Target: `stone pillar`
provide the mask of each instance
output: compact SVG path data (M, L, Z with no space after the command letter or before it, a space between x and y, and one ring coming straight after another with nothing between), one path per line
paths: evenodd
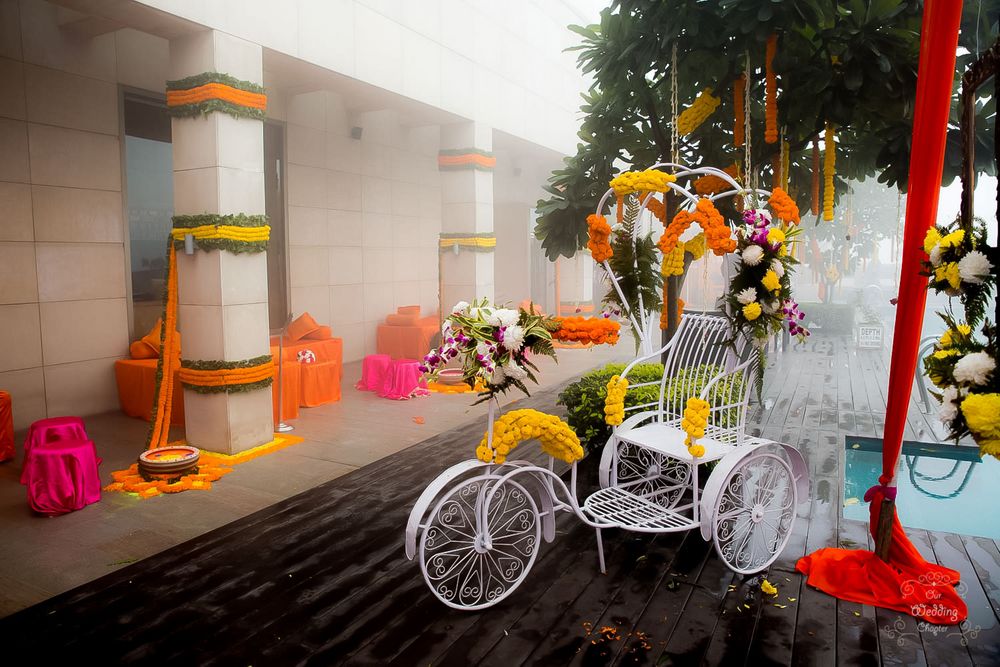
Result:
M452 249L442 248L440 267L442 313L446 313L459 300L471 301L477 298L494 299L494 254L488 247L494 236L493 211L493 170L495 162L492 152L492 128L472 122L442 126L439 165L441 173L442 205L442 240L446 243L450 240L456 241Z
M182 349L182 367L193 362L239 362L261 358L270 354L266 253L196 248L193 255L177 252L179 290L178 315ZM174 117L172 123L175 216L206 214L264 215L263 121L215 110L192 117ZM186 439L191 445L211 451L233 454L273 440L273 422L271 386L240 391L228 390L204 394L185 387L184 396ZM175 80L216 71L258 85L262 83L262 46L216 31L203 31L173 40L170 45L170 79Z

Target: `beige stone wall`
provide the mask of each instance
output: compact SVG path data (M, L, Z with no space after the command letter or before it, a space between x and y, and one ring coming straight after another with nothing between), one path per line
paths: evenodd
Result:
M344 361L353 361L375 352L375 327L399 306L419 304L426 315L436 312L438 295L437 241L441 228L441 192L437 161L439 131L437 127L404 127L391 110L348 115L338 94L318 91L287 98L287 115L289 280L293 313L309 312L321 323L332 325L334 335L344 339ZM351 127L362 127L361 140L350 137Z
M0 305L0 388L13 393L15 425L17 429L46 416L93 413L116 408L118 403L113 371L114 360L126 355L129 339L122 184L118 83L160 89L165 76L157 67L166 63L166 42L128 29L86 40L66 36L57 26L57 8L39 0L0 0Z

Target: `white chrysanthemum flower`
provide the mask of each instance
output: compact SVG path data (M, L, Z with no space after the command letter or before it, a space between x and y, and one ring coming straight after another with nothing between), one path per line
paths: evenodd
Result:
M521 326L516 324L508 326L504 332L503 347L509 351L520 349L523 344L525 335L524 330Z
M766 314L770 315L776 313L779 308L779 303L775 300L770 301L762 302L762 311Z
M971 284L981 284L985 278L989 276L992 266L988 259L982 252L974 250L970 252L958 262L959 273L962 281Z
M941 249L940 245L936 245L929 254L929 258L932 265L935 267L939 266L941 262L942 249Z
M956 382L980 385L986 384L996 365L991 355L985 352L976 352L962 357L955 365L953 373Z
M773 270L779 279L783 277L785 273L784 267L781 261L777 259L773 259L770 265L771 270Z
M506 377L509 377L513 379L520 380L527 378L527 372L523 367L512 361L507 364L503 367L503 371Z
M745 265L750 266L755 266L759 264L763 258L764 252L760 246L753 244L744 249L742 253L742 260Z
M958 390L952 386L944 388L941 404L939 408L938 416L943 423L947 425L958 416Z
M466 301L463 300L458 302L454 305L452 309L452 313L462 313L468 308L470 304Z
M748 287L737 293L736 298L740 304L747 305L757 300L757 293L755 287Z
M486 321L493 326L511 326L518 322L520 315L518 311L514 310L501 308L494 311L486 317Z

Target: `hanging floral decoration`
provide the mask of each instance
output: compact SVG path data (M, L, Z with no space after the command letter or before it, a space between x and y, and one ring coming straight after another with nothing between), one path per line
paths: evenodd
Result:
M251 391L264 388L271 385L276 371L271 354L238 361L228 361L182 360L177 375L183 386L198 393L235 393Z
M923 247L929 258L923 264L924 273L930 277L929 288L936 293L943 293L951 297L961 296L967 321L975 327L983 316L993 287L990 278L993 267L983 250L988 249L986 224L977 218L970 234L960 227L957 221L948 226L933 226L927 231Z
M697 97L692 104L677 117L677 130L680 135L687 135L696 129L714 112L721 102L721 98L714 96L712 87L706 87Z
M529 354L555 357L551 333L560 327L557 322L546 316L494 305L484 298L470 303L463 301L456 304L442 326L442 345L428 353L420 366L421 372L428 375L431 381L437 380L438 372L449 362L458 359L462 365L464 382L473 389L479 380L486 386L478 403L516 387L530 396L525 380L538 384L534 372L538 370L529 358Z
M795 201L781 188L773 189L768 204L777 217L789 225L798 225L800 222L800 216L798 207Z
M696 193L702 196L706 196L723 192L733 189L733 186L729 182L722 178L711 174L707 174L696 179L693 183ZM735 163L722 170L727 174L737 181L739 178L739 165Z
M206 214L172 216L173 227L171 233L175 247L180 248L184 246L185 236L191 235L196 246L203 251L224 250L234 253L254 253L266 251L268 245L270 228L265 215L232 214L228 215Z
M836 156L835 130L832 124L827 122L824 136L824 182L823 205L823 217L824 221L832 221L834 218L834 200L835 192L834 183Z
M804 318L792 296L791 277L797 262L787 250L801 231L798 227L772 224L771 215L764 209L749 209L743 213L743 226L737 230L736 239L738 259L733 277L725 296L727 314L733 334L733 342L740 335L744 336L757 348L762 368L764 367L764 351L770 338L782 330L786 322L791 333L803 341L810 333L801 325Z
M693 222L697 222L704 232L707 246L718 256L731 252L736 248L737 241L732 238L731 230L721 214L710 200L702 197L698 202L694 211L683 210L678 212L664 231L658 244L661 251L665 254L673 251L679 242L679 238Z
M594 261L600 264L604 262L613 256L613 250L609 240L612 230L606 219L603 215L596 214L592 214L587 217L588 233L588 242L587 246L590 251Z
M619 199L627 195L636 193L643 194L654 192L666 192L670 184L676 182L676 176L656 169L647 169L649 170L623 172L610 180L609 186Z
M820 205L819 201L820 193L820 162L818 140L814 139L812 143L812 171L811 194L811 213L818 216L820 212Z
M1000 458L1000 372L996 371L1000 360L996 324L984 319L994 286L991 276L995 269L983 250L988 249L986 224L977 218L968 229L962 228L958 221L947 226L931 227L926 234L923 247L929 258L923 264L924 273L929 277L928 289L960 300L966 322L961 322L951 312L939 313L947 328L928 356L923 359L924 369L930 380L941 391L932 393L940 402L939 417L955 441L970 434L980 448L980 453ZM975 329L982 320L982 326L977 336Z
M160 349L155 376L154 399L146 441L146 449L162 448L167 442L171 418L174 385L173 378L179 359L172 351L177 347L176 339L178 291L178 282L176 264L176 251L173 243L168 242L167 261L167 273L162 300L160 339Z
M685 444L690 455L695 458L704 456L705 452L704 446L697 443L698 439L704 437L711 408L709 402L697 397L690 397L687 401L680 427L686 432Z
M499 418L493 423L492 448L487 433L483 436L476 450L477 459L486 463L503 464L510 453L521 443L535 438L540 442L542 450L547 454L566 463L572 463L583 458L584 451L575 432L560 418L531 409L513 410Z
M745 142L745 105L744 95L746 84L746 73L744 72L734 80L733 87L733 103L734 115L733 138L733 145L738 148L744 146Z
M614 345L618 343L620 331L620 323L605 317L593 317L589 318L579 317L555 317L555 321L560 327L551 333L553 339L564 342L573 342Z
M766 41L765 66L765 142L769 144L777 143L778 139L777 106L777 86L776 77L773 67L773 61L776 54L777 44L777 34L771 34Z
M605 423L611 426L616 426L622 424L624 420L624 406L625 396L629 385L628 380L615 374L609 381L606 386L605 413Z
M206 115L216 111L228 114L235 118L246 118L261 120L265 119L267 100L264 88L257 84L217 72L207 72L175 81L167 81L166 101L169 114L176 117L194 117Z

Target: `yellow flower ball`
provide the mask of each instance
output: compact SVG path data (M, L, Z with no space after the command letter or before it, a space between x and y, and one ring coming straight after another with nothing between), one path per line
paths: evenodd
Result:
M769 291L775 292L780 290L780 281L776 273L772 269L768 269L761 281L762 285Z
M776 227L772 227L767 234L767 239L770 244L782 243L785 241L786 237L785 233L781 229Z
M698 458L704 456L705 452L705 447L701 445L694 445L689 448L689 452L692 457Z
M977 439L992 440L1000 439L1000 393L985 393L983 394L970 394L961 402L961 411L970 430Z
M941 240L941 236L935 227L930 227L925 236L923 246L925 253L930 254L933 249Z

